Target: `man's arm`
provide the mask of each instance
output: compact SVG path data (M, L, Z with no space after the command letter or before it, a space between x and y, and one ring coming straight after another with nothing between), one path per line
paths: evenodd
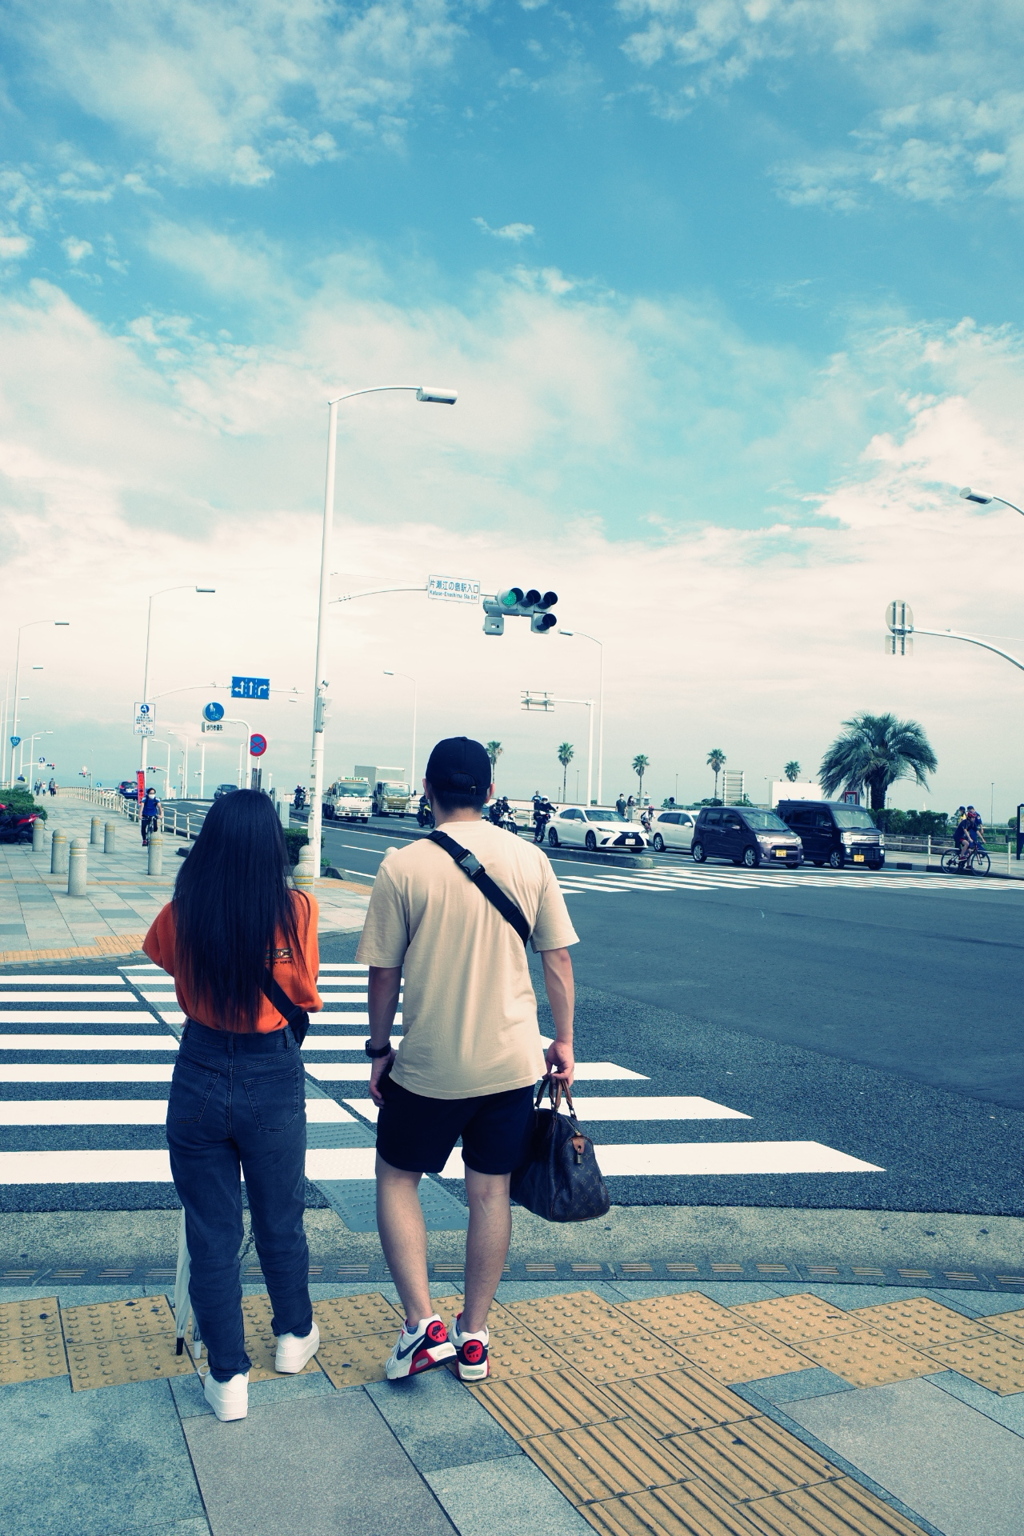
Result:
M541 951L545 985L555 1028L555 1040L544 1054L552 1078L568 1087L572 1084L575 1068L573 1049L574 982L571 958L568 948Z
M368 1005L371 1048L380 1049L389 1041L398 1002L402 967L379 967L370 965L368 980ZM385 1071L389 1069L395 1058L393 1049L385 1056L372 1060L369 1087L370 1097L379 1106L384 1103L377 1085Z

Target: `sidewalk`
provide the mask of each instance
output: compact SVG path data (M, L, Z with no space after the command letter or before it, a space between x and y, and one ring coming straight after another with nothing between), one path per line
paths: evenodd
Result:
M45 851L34 854L28 844L0 844L0 964L49 959L83 959L128 955L139 949L147 928L170 897L180 860L176 851L182 841L165 834L162 876L149 876L139 828L120 815L69 797L60 796L45 803L48 813ZM67 896L67 875L50 875L50 834L59 828L69 839L90 836L92 816L117 823L117 852L104 854L102 844L88 849L88 883L85 897ZM370 886L324 879L317 883L321 934L361 928Z

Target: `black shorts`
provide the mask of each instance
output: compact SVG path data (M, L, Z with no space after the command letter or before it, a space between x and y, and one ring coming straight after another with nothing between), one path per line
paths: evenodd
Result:
M497 1175L510 1173L525 1161L529 1146L534 1094L532 1086L472 1098L436 1099L412 1093L386 1076L379 1087L384 1100L377 1122L377 1150L384 1161L398 1170L440 1174L461 1135L463 1162L474 1172Z

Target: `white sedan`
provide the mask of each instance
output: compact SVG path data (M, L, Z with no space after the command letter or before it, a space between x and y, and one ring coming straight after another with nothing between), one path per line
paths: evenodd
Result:
M651 841L655 850L659 852L670 850L689 852L691 849L696 817L695 813L679 810L662 810L653 817L651 832Z
M647 846L648 839L639 823L630 823L614 809L579 806L567 806L560 809L548 823L547 839L550 846L579 846L590 850L620 848L642 849Z

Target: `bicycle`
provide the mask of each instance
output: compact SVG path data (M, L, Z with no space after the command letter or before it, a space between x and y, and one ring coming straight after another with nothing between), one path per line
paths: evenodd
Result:
M945 872L967 874L973 873L988 874L991 866L990 855L981 847L972 847L966 857L962 859L958 848L954 847L942 855L941 866Z

